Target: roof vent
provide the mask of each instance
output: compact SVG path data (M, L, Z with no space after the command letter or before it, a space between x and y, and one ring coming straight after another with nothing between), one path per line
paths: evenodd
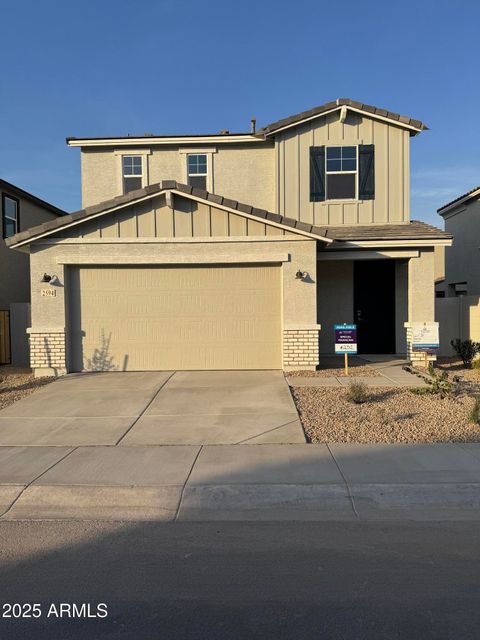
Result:
M223 129L221 130L220 131L220 135L227 135L231 132L229 130Z

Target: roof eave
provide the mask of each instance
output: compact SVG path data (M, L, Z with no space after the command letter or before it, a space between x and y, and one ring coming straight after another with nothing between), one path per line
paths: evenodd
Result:
M166 136L151 136L104 138L83 138L67 137L66 142L67 146L74 147L96 147L115 146L119 147L126 146L141 146L183 144L223 144L247 143L251 144L265 142L265 136L257 134L230 134L226 135L218 134L206 135Z
M322 117L339 110L344 107L349 110L371 118L386 122L391 125L400 127L409 130L412 135L417 135L425 130L429 130L429 127L422 123L421 126L416 126L391 118L384 116L362 109L348 105L337 105L330 109L320 112L290 123L272 129L268 126L260 130L258 134L263 134L267 138L275 135L285 130L299 126L314 119Z

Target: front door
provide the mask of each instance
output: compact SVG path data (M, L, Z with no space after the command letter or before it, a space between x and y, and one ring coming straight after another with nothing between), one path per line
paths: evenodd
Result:
M391 259L384 260L375 260L355 261L354 266L354 321L357 325L358 354L395 354L395 261Z

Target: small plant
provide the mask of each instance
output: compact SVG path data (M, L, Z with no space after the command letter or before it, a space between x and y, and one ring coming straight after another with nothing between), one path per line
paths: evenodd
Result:
M358 382L353 381L349 383L347 393L347 400L356 404L361 404L366 402L369 398L368 388L366 384L362 382L358 381Z
M474 424L479 425L480 423L480 395L476 395L474 399L474 404L470 410L469 413L469 421Z
M476 358L472 361L471 368L478 371L480 370L480 358Z
M430 378L423 376L422 377L429 386L421 388L415 388L411 390L414 394L421 395L432 394L439 395L441 399L446 397L452 392L452 384L448 377L448 373L445 371L438 373L431 362L428 367L428 371Z
M455 351L461 359L463 363L466 368L471 368L473 359L480 353L480 343L476 342L469 339L465 340L455 339L457 340L451 340L451 345Z

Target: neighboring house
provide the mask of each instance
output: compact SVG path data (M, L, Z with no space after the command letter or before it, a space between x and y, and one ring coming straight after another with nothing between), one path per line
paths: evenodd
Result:
M479 267L480 251L480 187L476 187L438 209L438 213L443 217L446 231L455 236L455 244L445 248L444 278L436 282L436 316L440 323L440 355L455 355L450 342L455 339L480 341L480 271Z
M1 212L2 220L2 240L0 244L0 263L1 267L0 290L0 364L5 364L11 360L15 364L25 364L26 345L26 338L24 330L17 331L19 325L28 314L28 309L24 306L30 302L30 273L28 256L17 252L8 251L4 240L20 232L48 221L54 220L64 215L64 211L4 180L0 179Z
M15 236L8 241L12 248L31 252L32 280L32 363L37 375L83 370L228 369L315 369L321 353L333 353L333 323L357 322L359 353L410 354L411 323L434 321L434 248L451 245L451 235L424 223L410 220L410 139L426 128L420 121L347 99L341 99L271 124L256 132L253 121L251 133L203 135L68 139L69 146L81 147L83 210ZM44 273L52 277L51 284L40 282Z
M445 278L443 283L439 283L436 287L437 293L444 291L444 297L452 297L460 295L480 294L480 271L479 267L480 253L480 186L475 188L438 209L438 213L442 216L445 222L445 230L455 236L455 243L445 251Z

